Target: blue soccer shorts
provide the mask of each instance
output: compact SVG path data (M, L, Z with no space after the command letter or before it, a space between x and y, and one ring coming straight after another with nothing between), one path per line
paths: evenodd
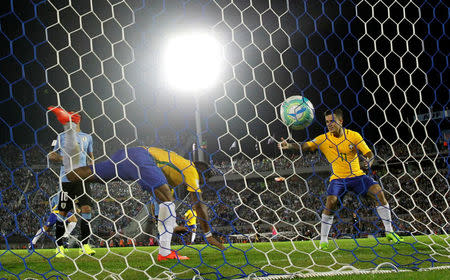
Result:
M123 149L118 151L110 157L110 160L97 163L93 166L91 164L90 168L97 177L105 181L116 180L120 179L125 180L137 181L144 190L152 192L151 191L165 184L168 184L166 177L156 163L153 157L149 153L147 149L140 147L136 147L125 150Z
M366 195L369 189L372 185L379 184L368 175L361 175L363 176L351 177L352 178L335 179L331 181L328 187L327 192L328 195L333 195L339 197L344 196L349 190L357 195Z
M193 225L186 225L187 229L192 232L195 231L196 231L197 227L197 225L195 224Z

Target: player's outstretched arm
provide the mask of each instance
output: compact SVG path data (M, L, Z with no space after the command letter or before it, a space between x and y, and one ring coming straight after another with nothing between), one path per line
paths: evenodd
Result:
M211 231L210 227L208 223L209 219L207 212L207 208L205 204L201 201L201 193L193 192L190 193L194 209L197 213L197 215L199 219L200 226L205 235L207 239L208 243L219 248L219 249L224 250L225 248L223 244L213 237Z
M286 150L290 149L299 150L300 148L300 146L296 143L290 143L285 139L282 137L280 142L278 144L278 148L282 150Z
M300 150L300 148L303 152L307 151L311 151L313 150L306 142L304 143L300 146L300 145L296 143L292 143L286 142L288 141L283 138L281 138L281 142L278 143L278 148L282 150L289 150L287 149Z

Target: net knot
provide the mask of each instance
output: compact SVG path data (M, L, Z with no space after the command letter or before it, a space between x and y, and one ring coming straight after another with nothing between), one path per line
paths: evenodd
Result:
M373 270L375 271L379 271L382 269L380 268L386 267L391 268L397 272L399 271L397 267L393 264L388 262L385 262L380 264Z
M113 273L110 274L106 277L104 278L107 279L118 280L122 280L122 277L120 275Z
M200 280L204 280L204 278L199 274L197 274L193 276L192 280L196 280L196 279ZM195 272L198 273L198 271Z
M169 271L164 271L163 274L164 274L168 277L166 279L170 280L175 279L175 274L173 272Z

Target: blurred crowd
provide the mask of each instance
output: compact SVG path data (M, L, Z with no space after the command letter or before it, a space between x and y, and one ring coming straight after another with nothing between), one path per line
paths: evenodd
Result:
M326 160L318 153L306 153L301 157L293 152L274 158L262 156L251 159L244 157L214 163L214 168L224 174L264 172L284 171L290 174L285 181L275 181L272 175L225 181L221 176L203 188L203 197L210 210L213 228L225 238L243 234L257 236L257 240L263 240L261 233L269 233L274 227L280 232L289 232L291 239L302 239L317 238L320 230L320 215L326 199L326 188L329 174L323 172L295 174L294 170L309 170L314 166L328 166ZM419 234L448 234L450 230L449 184L449 170L446 161L448 150L440 149L430 143L423 145L396 143L392 145L381 145L375 149L380 163L371 173L387 192L390 205L394 212L394 222L399 232ZM30 237L41 227L50 211L48 199L58 191L58 167L47 168L46 153L51 147L5 145L1 148L0 167L1 188L0 193L0 214L1 234L8 238L13 236ZM116 181L106 185L97 183L91 184L94 205L93 209L92 230L98 246L101 241L125 235L127 227L134 223L135 228L141 213L148 213L150 194L144 191L135 183ZM335 237L381 235L383 228L370 201L350 193L342 199L341 207L337 211L332 233ZM180 203L187 195L186 190L177 187L178 207L177 211L180 216L189 208L187 203Z
M274 159L263 156L252 159L248 159L247 157L242 157L236 158L232 161L219 161L214 164L214 167L223 174L229 174L238 173L244 175L254 172L258 172L277 171L290 169L309 168L313 166L327 166L328 164L325 158L321 157L318 153L306 153L300 158L297 154L289 153Z

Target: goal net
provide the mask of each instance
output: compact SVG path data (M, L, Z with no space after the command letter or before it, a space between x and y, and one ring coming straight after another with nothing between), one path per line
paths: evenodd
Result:
M336 1L202 0L181 1L85 0L11 1L0 7L0 129L0 170L1 178L0 201L0 278L50 278L55 275L72 279L221 278L286 277L448 268L450 264L449 151L450 131L448 120L449 86L443 81L448 74L448 4L443 1L405 0ZM202 188L204 202L208 209L213 235L224 243L226 250L222 251L207 244L204 233L199 229L192 245L189 234L173 237L172 247L191 259L157 262L158 230L151 213L150 194L143 191L136 182L120 181L91 184L92 213L90 243L97 253L93 256L79 255L80 231L77 226L72 233L65 259L55 258L55 238L50 229L30 252L24 250L51 212L49 201L59 190L59 166L46 159L62 127L46 109L51 104L82 115L81 130L92 136L95 161L107 160L116 150L143 145L171 150L188 159L206 159L215 175ZM376 156L376 162L368 172L383 188L392 211L392 225L404 241L392 242L386 239L383 225L373 202L350 192L339 199L329 237L329 249L320 249L321 214L324 209L331 169L323 154L281 151L276 147L282 137L296 143L308 142L326 131L323 112L338 108L344 110L344 127L360 133ZM211 88L186 96L168 87L162 76L162 57L170 37L197 29L211 33L221 45L223 53L220 81ZM280 105L288 96L303 95L314 104L316 116L312 125L302 131L291 131L279 118ZM173 186L178 217L191 208L186 188ZM77 212L78 221L86 218Z

